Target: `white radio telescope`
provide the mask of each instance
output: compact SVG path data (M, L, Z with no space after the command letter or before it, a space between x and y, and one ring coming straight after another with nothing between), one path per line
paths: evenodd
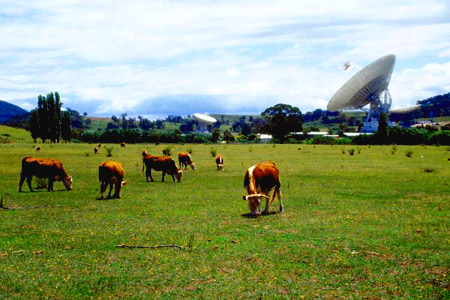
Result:
M327 105L327 109L331 111L350 109L363 109L364 106L369 105L368 116L361 131L372 132L377 130L378 126L378 117L380 113L388 113L392 103L392 99L388 87L395 63L395 55L390 54L376 60L361 70L352 77L336 92Z
M194 113L193 115L195 119L197 119L199 122L199 131L203 132L207 132L207 125L213 124L214 123L218 121L214 118L206 114L198 113Z

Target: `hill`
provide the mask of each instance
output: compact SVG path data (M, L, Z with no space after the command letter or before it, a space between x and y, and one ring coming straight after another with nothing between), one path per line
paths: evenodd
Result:
M33 143L33 140L30 133L24 129L11 127L2 125L0 125L0 144L11 143Z
M4 123L14 117L28 114L28 111L25 110L21 108L20 107L5 101L0 100L0 123Z

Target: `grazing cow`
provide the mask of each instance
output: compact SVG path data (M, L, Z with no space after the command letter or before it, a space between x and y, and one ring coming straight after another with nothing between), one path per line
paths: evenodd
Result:
M217 155L215 158L215 160L217 167L218 172L219 170L223 170L224 168L224 160L222 156L221 155Z
M99 165L99 173L100 189L100 193L98 199L103 199L104 197L103 195L106 190L108 185L110 186L109 192L107 198L116 198L120 198L121 186L128 184L123 180L124 176L124 169L122 164L118 162L110 161L105 161ZM114 195L111 197L112 189L114 184L115 190Z
M261 214L260 210L261 198L266 198L266 206L262 214L268 214L271 203L275 200L275 196L277 196L280 203L279 209L281 213L283 210L282 198L280 189L281 185L278 168L275 163L271 162L266 163L260 163L253 166L248 169L245 175L244 182L244 186L248 193L243 199L248 201L250 211L253 216ZM274 189L274 191L270 199L269 194L272 189Z
M119 145L121 145L121 147L125 147L126 146L125 142L123 142Z
M71 176L68 175L60 161L55 159L45 159L41 158L25 157L22 161L22 169L20 177L19 188L19 192L21 192L23 183L26 178L28 186L31 192L35 192L34 191L31 185L33 175L39 178L48 178L48 191L54 191L53 186L54 181L62 181L67 190L72 190L72 185L73 181Z
M190 155L189 154L184 152L180 152L178 156L179 163L180 169L184 168L186 170L189 164L194 171L196 168L195 164L192 160Z
M98 154L98 148L96 147L94 147L94 154Z
M40 145L39 147L38 145L35 149L35 152L39 152L41 149Z
M99 148L103 145L100 143L96 146Z
M181 181L182 174L182 170L178 169L174 159L170 157L164 156L159 156L147 155L143 157L143 166L142 171L143 173L146 166L146 180L149 181L149 177L152 182L154 181L151 175L151 169L158 171L162 171L162 182L164 182L164 178L166 173L172 176L173 180L179 182Z

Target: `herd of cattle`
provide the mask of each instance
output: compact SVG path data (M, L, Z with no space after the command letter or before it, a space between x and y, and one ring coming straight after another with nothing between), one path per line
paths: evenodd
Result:
M246 172L244 178L244 187L248 194L242 198L247 201L251 215L261 215L260 207L261 201L264 197L266 201L265 209L261 214L269 214L269 208L273 201L278 197L279 203L279 211L282 212L283 208L281 190L281 184L279 174L279 170L275 163L272 162L260 163L250 167ZM22 168L20 176L19 189L21 193L23 184L26 179L30 192L34 191L31 185L33 176L48 179L48 191L53 191L53 183L56 181L62 181L67 190L72 190L73 178L68 175L61 162L56 159L49 159L29 157L25 157L22 161ZM178 168L175 161L171 156L149 155L146 151L142 151L143 163L142 174L145 170L146 180L154 181L151 171L153 170L162 172L162 182L167 174L172 176L173 181L180 182L183 173L182 168L186 170L188 165L195 171L196 166L189 154L184 152L179 153L178 158L179 167ZM121 163L113 161L105 161L99 165L99 171L100 193L98 199L104 199L104 194L109 184L109 192L107 198L120 198L121 187L127 183L124 180L124 168ZM215 159L217 170L219 171L224 169L224 160L221 155L217 155ZM271 197L269 194L272 189L274 190ZM93 152L99 152L96 147ZM112 194L114 188L114 194Z

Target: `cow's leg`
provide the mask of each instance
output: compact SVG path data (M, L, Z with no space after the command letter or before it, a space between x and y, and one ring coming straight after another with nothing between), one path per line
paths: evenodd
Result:
M48 191L54 191L53 185L54 181L54 178L50 177L48 179Z
M34 192L34 190L31 185L32 181L33 175L28 175L26 181L27 179L27 183L31 192Z
M162 171L162 182L164 182L165 175L165 171Z
M280 189L277 190L278 199L280 203L279 206L279 210L280 212L284 211L284 207L282 203L282 194Z
M269 191L263 193L268 197L264 199L266 199L266 203L265 208L262 214L267 214L269 213L269 209L270 205L273 201L273 200L275 197L275 192L273 193L271 199L269 196Z
M110 199L111 197L111 195L113 187L113 183L111 181L109 184L109 190L107 198Z
M21 173L20 177L19 188L19 192L22 192L22 186L26 178L26 175L23 173Z
M148 177L150 177L151 181L151 182L155 182L154 181L151 174L151 168L147 168L146 173L147 177L147 181L148 181Z
M119 180L121 181L117 181L119 182L115 184L115 189L114 198L120 199L121 183L123 181Z
M107 187L107 183L103 181L100 184L100 192L99 199L104 199L104 192L105 192Z

